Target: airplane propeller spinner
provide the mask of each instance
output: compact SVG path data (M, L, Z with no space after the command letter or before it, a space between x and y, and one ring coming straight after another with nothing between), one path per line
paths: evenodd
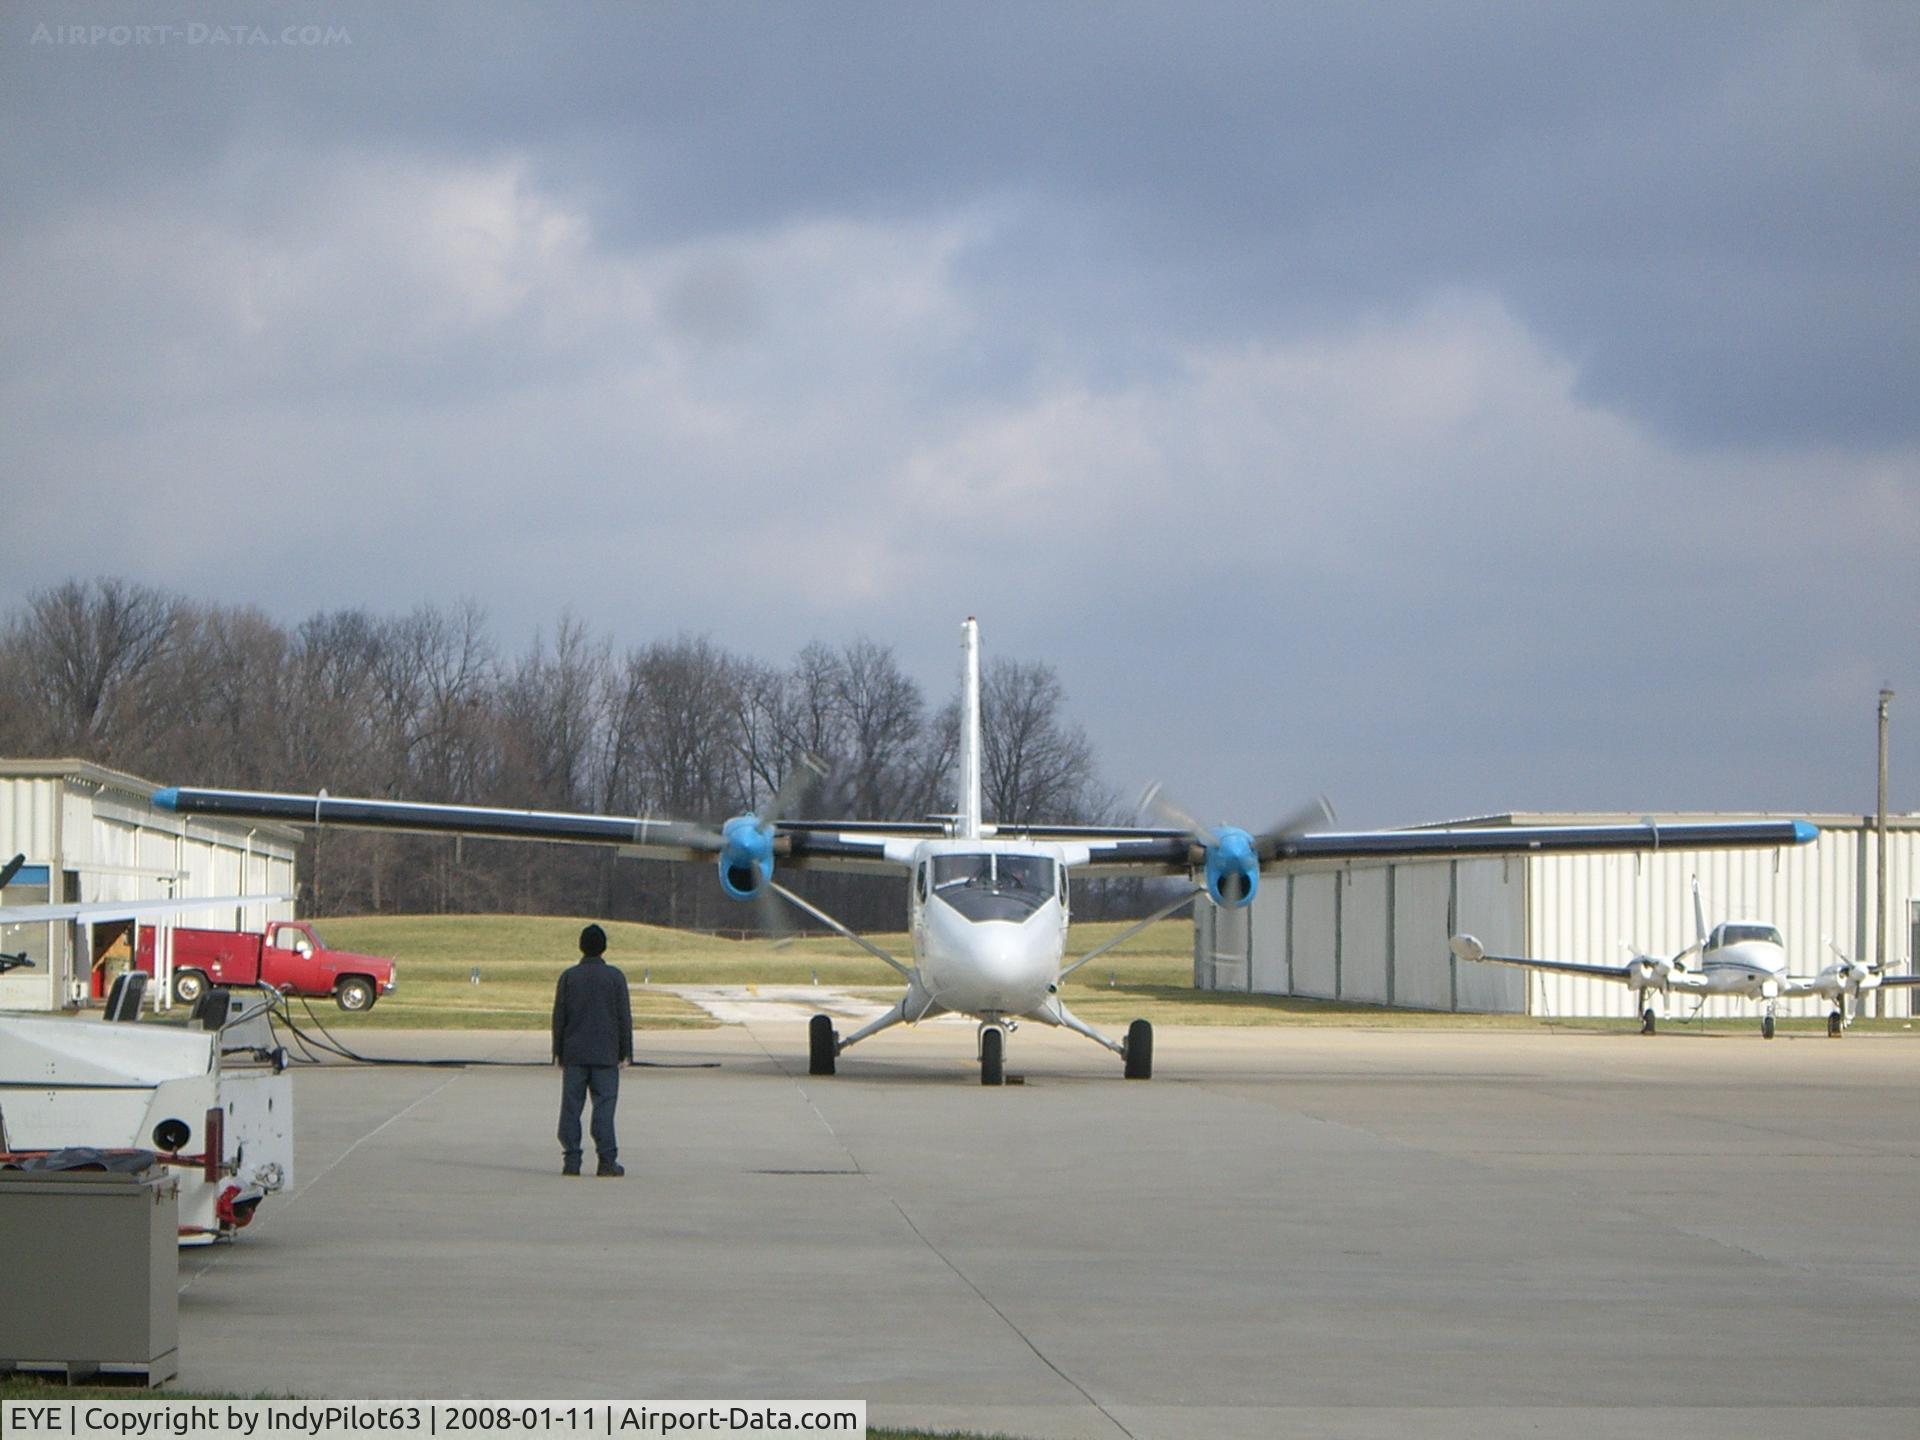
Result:
M1160 782L1154 782L1142 795L1139 809L1168 825L1186 830L1201 853L1196 859L1203 867L1207 891L1215 904L1238 909L1251 903L1258 889L1261 864L1282 853L1287 841L1331 823L1335 815L1325 797L1318 797L1276 824L1256 834L1235 826L1208 827L1167 797Z

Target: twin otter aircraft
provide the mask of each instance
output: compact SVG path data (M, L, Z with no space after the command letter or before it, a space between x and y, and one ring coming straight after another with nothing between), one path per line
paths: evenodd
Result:
M1209 828L1163 805L1158 812L1172 823L1160 828L993 823L984 817L978 628L971 617L962 625L964 660L957 813L916 822L786 820L795 785L786 785L766 812L737 815L717 830L684 821L215 790L165 789L153 795L156 806L178 812L282 822L612 845L639 857L715 863L723 892L739 901L778 896L857 943L902 975L906 990L887 1013L843 1038L826 1015L813 1016L810 1032L810 1073L833 1075L840 1053L881 1030L951 1012L976 1018L982 1084L1003 1083L1007 1037L1024 1020L1071 1029L1120 1056L1127 1079L1152 1075L1152 1026L1134 1020L1122 1041L1105 1036L1074 1015L1063 1002L1060 982L1088 961L1194 900L1240 909L1253 901L1263 872L1288 861L1487 856L1639 849L1652 845L1773 847L1809 842L1816 832L1803 822L1765 821L1663 826L1561 826L1304 833L1328 816L1323 805L1259 833L1224 825ZM776 867L898 874L907 878L907 920L913 948L911 964L889 954L774 880ZM1068 961L1069 877L1129 874L1186 877L1190 887L1152 915L1093 950Z

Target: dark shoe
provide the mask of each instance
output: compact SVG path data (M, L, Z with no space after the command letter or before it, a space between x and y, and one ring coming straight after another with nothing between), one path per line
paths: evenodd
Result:
M563 1163L561 1175L576 1177L581 1175L581 1163L577 1160L568 1160Z
M624 1177L625 1173L624 1168L616 1162L608 1161L600 1161L596 1170L596 1176L617 1178Z

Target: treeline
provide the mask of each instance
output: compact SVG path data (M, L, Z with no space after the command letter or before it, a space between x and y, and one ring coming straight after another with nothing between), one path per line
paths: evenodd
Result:
M34 593L0 627L0 756L85 758L167 784L294 791L715 821L767 803L801 753L822 757L828 772L803 807L810 818L912 819L954 809L959 687L932 703L884 645L868 639L806 646L789 666L766 665L688 635L621 650L570 615L516 656L502 653L476 605L426 606L396 617L345 609L284 626L251 606L207 605L156 589L110 580L68 583ZM755 908L728 903L706 870L621 859L605 848L322 831L301 848L302 913L502 912L592 914L703 928L751 927ZM1048 664L993 659L983 673L985 807L990 819L1088 822L1112 816L1086 733L1068 717L1059 678ZM796 885L858 926L896 928L903 921L900 885L847 876L807 876ZM1100 909L1131 909L1136 887L1104 887L1085 898Z

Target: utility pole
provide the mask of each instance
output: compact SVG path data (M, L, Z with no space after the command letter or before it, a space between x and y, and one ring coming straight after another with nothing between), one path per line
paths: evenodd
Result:
M1889 705L1894 693L1889 687L1879 691L1878 714L1878 786L1877 799L1875 964L1884 971L1887 953L1887 797L1888 775L1888 721ZM1875 988L1875 1017L1882 1018L1885 1013L1885 989Z

